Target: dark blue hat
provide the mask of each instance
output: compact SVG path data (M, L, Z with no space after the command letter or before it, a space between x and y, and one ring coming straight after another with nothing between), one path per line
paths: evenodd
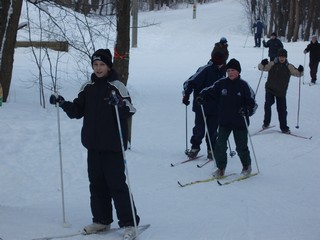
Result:
M91 58L91 63L93 66L94 61L98 60L102 61L111 69L113 65L112 60L112 55L109 49L100 49L96 51L95 51Z

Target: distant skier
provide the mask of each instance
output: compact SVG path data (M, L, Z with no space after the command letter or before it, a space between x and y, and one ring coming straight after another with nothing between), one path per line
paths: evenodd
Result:
M192 109L195 113L195 125L193 128L193 135L190 141L192 145L191 148L187 154L189 158L195 158L198 154L200 150L200 146L205 135L205 125L201 108L195 101L197 97L201 90L212 85L216 81L226 75L223 69L225 60L224 54L219 51L217 51L212 54L210 61L206 65L199 68L195 74L191 76L188 80L184 82L183 87L184 88L182 101L187 107L190 103L189 98L193 91L193 105ZM204 106L204 110L212 148L214 148L216 141L218 122L217 110L218 110L216 102L208 101ZM210 148L209 140L206 135L207 151L207 159L213 159L213 155Z
M311 42L309 43L304 51L304 54L310 52L309 57L309 63L311 80L310 84L312 85L316 83L318 67L320 59L320 45L318 41L317 40L317 36L315 35L313 35L311 39Z
M277 37L277 35L274 31L271 35L271 39L270 39L266 42L267 41L263 40L263 45L265 48L269 48L268 55L270 59L270 61L273 61L276 56L277 58L278 50L284 48L282 43Z
M263 24L260 19L261 18L257 18L257 22L253 24L252 28L256 29L255 30L254 36L255 46L253 47L260 47L261 45L261 39L263 32Z
M286 96L290 78L291 76L302 77L304 68L300 65L296 68L288 62L287 57L287 51L284 49L280 49L278 52L278 57L275 58L274 61L268 62L268 59L263 59L258 65L258 70L269 72L267 80L265 86L266 93L265 94L264 115L264 119L262 127L264 129L269 127L271 120L271 107L275 102L276 99L278 117L282 133L291 134L289 127L287 125L287 111Z

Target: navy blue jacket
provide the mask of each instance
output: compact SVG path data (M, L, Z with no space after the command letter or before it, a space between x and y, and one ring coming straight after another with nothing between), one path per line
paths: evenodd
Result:
M91 81L87 82L81 89L77 97L71 102L66 100L61 106L70 118L74 118L79 119L83 117L83 125L81 133L81 139L83 146L90 150L121 152L121 145L117 119L115 113L115 107L108 102L113 90L122 99L123 103L122 107L118 107L123 140L125 149L128 139L128 129L127 118L133 115L136 111L134 107L132 106L129 94L124 84L118 80L117 73L112 70L110 75L107 77L97 78L95 74L92 74Z
M255 29L255 33L259 34L261 36L263 29L263 25L261 21L262 20L257 20L257 22L253 24L253 28L257 28Z
M200 106L196 101L196 99L199 94L203 89L213 85L216 81L225 76L225 72L221 69L210 60L207 64L199 68L195 74L191 76L188 80L184 82L183 86L185 95L190 95L193 91L193 106L192 110L195 112L201 112L201 108ZM218 110L216 102L212 101L208 101L207 103L203 104L204 110L206 115L216 115Z
M269 48L268 55L272 61L275 57L279 56L278 55L278 51L279 49L283 49L283 45L281 41L277 38L273 39L270 39L266 42L263 41L263 43L264 47Z
M254 114L257 108L257 105L255 101L255 96L254 92L248 84L247 82L240 78L240 75L236 80L232 80L227 77L219 80L212 86L203 90L200 94L204 99L206 101L212 100L216 101L219 107L219 111L218 116L219 120L219 126L227 127L234 129L246 129L246 125L243 117L240 113L240 109L246 109L250 116ZM249 117L247 115L247 122L249 126Z

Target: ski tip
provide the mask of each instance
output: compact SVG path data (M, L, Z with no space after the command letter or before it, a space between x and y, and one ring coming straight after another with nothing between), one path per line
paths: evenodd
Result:
M222 184L218 179L217 181L218 185L221 186L222 186Z
M180 187L184 187L184 185L182 185L178 180L177 182Z

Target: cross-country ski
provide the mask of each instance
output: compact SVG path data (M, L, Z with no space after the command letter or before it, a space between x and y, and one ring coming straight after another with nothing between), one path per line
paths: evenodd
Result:
M249 178L257 175L259 173L252 173L248 175L243 175L230 179L227 178L225 181L220 179L217 180L218 185L222 186L224 185L228 185L232 183L238 182Z
M183 164L194 161L203 157L205 155L200 155L198 156L193 158L189 158L186 160L181 161L173 163L170 164L171 167L173 167Z
M94 233L90 234L86 234L82 231L79 231L75 233L56 235L51 236L36 238L31 239L33 240L44 240L65 239L82 239L80 240L90 239L90 236L99 235L105 236L106 240L115 238L121 240L131 240L135 239L151 226L150 224L146 224L144 225L138 226L138 231L136 236L132 238L125 238L124 235L124 228L112 228L106 231L101 231Z

